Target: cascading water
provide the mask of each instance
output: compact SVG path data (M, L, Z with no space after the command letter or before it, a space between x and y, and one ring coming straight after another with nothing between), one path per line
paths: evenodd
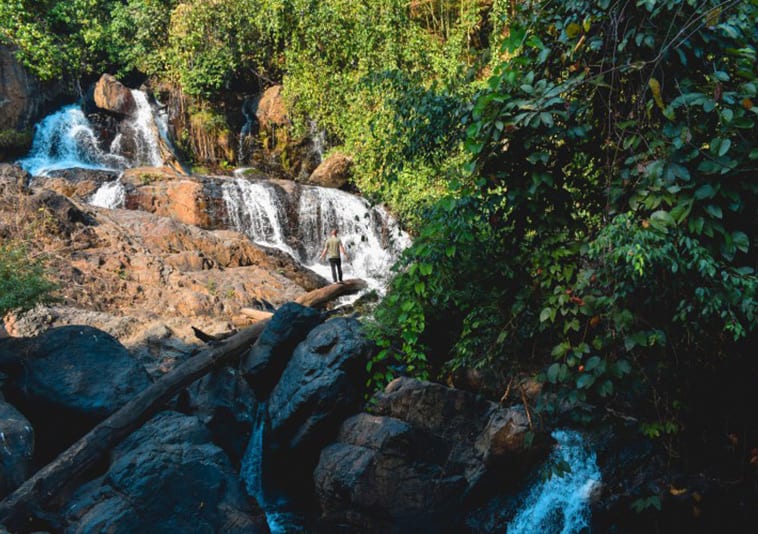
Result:
M121 124L122 134L132 140L134 144L134 152L130 159L130 167L143 165L154 166L159 166L164 163L160 153L159 137L159 129L151 106L145 93L137 90L131 90L136 104L136 111Z
M124 187L120 179L115 181L105 183L89 198L89 204L99 207L113 209L123 207L126 195Z
M410 244L410 240L384 210L378 207L371 207L365 199L338 190L312 186L301 186L295 223L290 224L285 208L286 202L279 189L271 183L250 181L240 177L223 184L223 195L232 225L236 230L244 233L257 243L278 248L290 254L301 263L325 277L331 279L330 269L327 264L319 262L319 255L329 231L336 228L349 256L349 261L343 261L343 269L346 278L360 278L366 280L370 288L381 291L388 277L390 268L401 251Z
M141 165L158 166L163 165L158 138L160 129L153 116L153 111L144 91L131 90L137 105L135 112L119 124L120 130L111 143L107 151L102 148L102 143L89 120L78 105L69 105L48 116L37 124L30 154L17 162L33 176L47 176L53 171L72 168L81 168L103 170L120 170Z
M310 186L302 189L299 203L298 216L299 221L298 238L305 246L305 257L301 259L306 266L330 280L330 267L317 261L324 241L330 230L337 229L340 238L351 259L342 265L346 276L365 279L371 288L381 290L388 277L390 269L401 251L410 244L410 239L396 224L383 209L370 206L365 199L334 189Z
M565 463L570 467L570 471L562 476L554 475L549 480L541 481L530 489L519 511L507 527L507 534L530 534L536 532L545 532L567 534L575 534L588 527L590 518L589 498L593 490L601 481L601 474L596 462L596 455L588 449L581 434L573 431L557 430L552 435L557 442L556 447L551 456L551 461Z
M128 163L127 159L120 155L103 151L99 146L99 141L89 121L78 105L69 105L46 117L37 124L31 150L28 156L17 162L33 176L44 176L53 171L75 167L93 169L124 169Z
M284 207L284 203L278 196L277 188L271 184L264 182L253 182L238 178L231 182L225 183L222 188L224 200L227 208L227 212L234 228L248 235L254 242L268 246L278 248L296 257L296 253L286 242L284 231L287 219Z
M313 146L313 151L317 156L319 162L323 161L324 151L325 153L326 141L325 134L324 130L319 130L317 123L314 121L310 121L309 124L310 136L312 140Z
M269 530L273 534L283 534L294 531L300 532L303 528L292 528L300 522L297 517L286 511L286 501L277 502L269 498L264 490L263 475L264 463L263 459L264 449L264 439L266 428L266 403L260 403L257 407L252 419L252 429L250 438L240 466L240 478L244 482L247 493L254 498L259 505L265 512Z

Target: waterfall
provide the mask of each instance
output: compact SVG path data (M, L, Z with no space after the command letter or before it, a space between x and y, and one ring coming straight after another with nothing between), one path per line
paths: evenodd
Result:
M107 150L102 149L103 143L79 105L68 105L46 117L36 125L32 147L28 155L17 162L33 176L47 176L51 171L73 168L82 168L102 170L123 170L127 168L145 165L152 166L161 166L163 162L160 152L159 136L161 127L154 117L152 108L144 91L131 90L136 103L136 111L119 124L119 130Z
M125 199L125 189L120 179L119 180L108 182L102 185L89 199L89 204L99 207L112 209L124 207Z
M238 178L231 182L224 183L222 187L223 196L232 225L236 230L244 233L257 243L277 248L297 257L293 249L287 244L284 233L287 217L285 212L283 199L279 198L276 186L265 182L258 182L248 181L242 178Z
M520 509L507 528L507 534L527 534L535 532L546 532L566 534L574 534L588 528L590 519L589 498L593 490L602 481L594 452L589 451L581 435L575 431L557 430L551 435L558 442L549 461L566 465L571 469L562 475L553 475L550 479L538 482L529 491Z
M255 113L255 108L257 104L257 99L247 98L242 103L241 112L245 120L240 130L238 148L238 162L244 165L251 153L251 146L255 141L248 136L253 135L257 120Z
M264 490L263 475L263 466L264 440L267 408L265 403L259 403L253 416L251 435L240 466L240 476L245 486L247 493L254 498L266 515L269 531L273 534L285 534L294 530L300 532L303 528L292 528L301 522L293 513L287 511L287 503L283 500L270 499Z
M373 207L364 199L339 190L313 186L303 187L300 197L298 211L298 238L305 248L305 256L301 260L303 264L330 280L330 267L318 261L320 252L324 241L331 230L336 228L339 236L350 258L348 262L343 261L343 267L346 277L365 279L372 289L382 290L390 271L400 252L410 244L410 239L389 216L386 211L379 207Z
M146 94L142 91L131 89L136 105L136 111L122 123L121 128L131 134L129 138L133 140L135 147L130 163L132 167L145 165L150 166L160 166L164 163L160 153L159 136L159 128Z
M313 151L318 157L319 162L323 161L324 151L325 153L326 141L325 134L324 130L319 130L316 121L310 121L309 124L310 136L312 140L313 146Z
M223 184L223 196L232 226L236 230L244 233L257 243L278 248L293 256L298 261L326 278L331 279L330 265L319 261L319 254L330 231L335 228L349 256L349 261L343 261L343 271L346 278L360 278L366 280L370 288L382 291L389 276L391 267L401 251L410 244L410 239L382 207L373 207L364 199L339 190L313 186L301 186L294 220L287 216L286 199L280 188L268 182L248 180L238 177Z
M81 168L109 170L126 168L128 162L123 156L103 151L99 146L99 141L89 121L78 105L69 105L46 117L35 128L35 133L30 153L18 163L33 176L44 176L52 171L77 167Z

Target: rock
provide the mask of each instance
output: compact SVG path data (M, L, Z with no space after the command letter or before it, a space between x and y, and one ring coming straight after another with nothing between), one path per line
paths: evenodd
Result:
M268 533L264 515L246 499L238 477L224 451L212 443L210 434L197 418L173 412L162 412L128 438L113 451L110 466L105 475L81 487L68 502L65 513L67 524L66 532L111 532L115 533L154 532L174 533L201 532Z
M106 333L87 326L67 326L48 330L35 338L11 338L0 341L0 352L8 351L22 354L22 369L8 386L8 397L31 421L36 430L40 446L38 451L45 459L63 449L101 420L114 412L151 383L148 374L120 343Z
M266 328L255 344L243 358L240 365L240 370L247 381L253 389L257 398L262 400L267 398L273 389L287 365L294 350L310 331L324 320L322 314L316 310L293 303L286 303L274 314Z
M267 425L263 434L262 460L263 464L263 489L265 494L271 496L285 495L301 508L308 507L312 500L312 475L320 450L336 433L340 423L348 416L356 411L362 400L365 381L365 365L368 354L373 350L372 345L362 334L360 324L354 319L337 318L315 327L295 350L284 372L269 398L267 405Z
M0 163L0 193L3 197L8 196L28 193L27 185L30 183L31 175L19 166L15 164Z
M75 93L69 89L64 81L60 80L49 83L42 83L33 76L28 73L15 57L15 51L6 46L0 45L0 96L0 131L7 130L21 131L31 129L36 121L47 113L57 102L61 98L69 96L73 98Z
M347 184L350 177L353 161L349 156L339 153L334 153L329 156L322 162L318 166L308 178L304 182L308 184L333 188L342 188Z
M324 449L314 475L316 490L322 509L322 522L329 528L336 525L348 525L357 531L371 531L411 532L415 530L428 531L447 531L454 516L461 506L461 497L467 485L464 476L445 470L441 457L436 461L424 461L441 445L399 419L360 414L344 422L337 441Z
M94 103L99 109L123 116L131 115L136 109L136 103L130 90L110 74L103 74L94 87L93 94Z
M104 183L115 181L118 177L118 172L114 171L72 168L68 169L51 171L48 176L42 177L35 177L32 183L33 187L42 187L49 189L67 197L79 200L85 200L92 196Z
M31 475L32 461L34 446L34 432L29 421L17 410L11 405L3 401L0 396L0 500L6 496L27 479Z
M43 224L46 232L51 233L65 238L69 237L83 225L87 226L92 225L93 221L89 214L84 211L68 198L51 190L43 189L28 197L25 208L35 214L45 213Z
M530 429L525 414L518 409L506 409L467 392L407 378L398 378L374 398L374 415L360 414L343 423L337 441L323 449L314 476L316 492L322 511L322 521L326 528L348 525L358 530L380 530L392 527L398 531L454 529L463 519L465 510L495 491L515 486L529 469L548 452L541 439L536 440L537 446L529 449L524 440Z
M353 319L335 318L315 328L295 350L284 372L269 398L268 411L271 424L270 433L272 447L292 451L319 448L335 433L341 421L357 408L362 399L365 376L365 364L373 346L363 334L360 323Z
M213 441L225 451L236 466L241 461L247 442L250 437L254 414L258 405L253 391L239 373L228 367L211 372L190 386L186 394L186 407L181 411L193 414L209 429L213 436Z
M260 126L263 128L280 127L289 125L290 121L286 104L282 95L283 86L279 85L275 85L265 90L258 103L255 114Z
M122 179L126 189L125 208L134 210L138 209L176 220L183 223L210 229L225 228L226 210L221 189L216 182L196 177L187 177L170 170L153 168L134 168L124 172Z

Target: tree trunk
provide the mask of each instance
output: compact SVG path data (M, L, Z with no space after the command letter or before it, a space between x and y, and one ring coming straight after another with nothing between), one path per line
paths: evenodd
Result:
M268 323L268 319L253 325L226 339L222 345L208 348L188 360L141 392L133 399L97 426L0 502L0 523L13 531L22 528L31 516L52 500L71 480L84 473L107 452L159 411L162 405L184 388L217 366L239 356L252 345Z
M306 293L295 299L295 302L308 307L320 308L330 301L341 296L354 294L367 287L367 283L363 280L359 279L350 279L340 283L335 283Z
M366 282L360 279L347 280L342 283L335 283L306 293L297 298L294 302L308 307L319 308L334 299L345 295L354 294L367 287ZM274 314L268 311L251 308L241 308L240 313L255 321L265 320L269 318Z

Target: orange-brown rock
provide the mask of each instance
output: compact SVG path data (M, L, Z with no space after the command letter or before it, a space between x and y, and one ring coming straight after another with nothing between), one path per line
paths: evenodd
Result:
M200 178L181 175L171 169L163 168L137 168L128 170L123 174L122 181L126 187L125 207L129 209L142 210L161 216L170 217L180 222L206 228L218 228L224 219L225 207L219 191L215 190L212 183L205 182Z
M333 153L322 162L304 182L308 184L334 188L342 188L347 184L350 177L353 163L353 159L343 153Z
M48 111L51 103L62 94L66 93L66 87L62 81L46 84L41 83L33 76L17 61L11 48L0 45L0 130L20 130L30 129L37 120Z
M266 128L285 126L289 125L290 121L286 104L282 94L283 89L281 85L275 85L267 89L261 97L256 110L256 117L261 127Z
M136 103L130 90L110 74L103 74L94 87L93 99L96 106L100 109L124 116L129 115L135 111L136 107Z
M8 323L11 335L31 335L52 326L68 324L89 324L109 332L129 347L134 343L144 346L146 332L153 327L167 329L172 337L195 343L192 325L212 334L229 330L239 321L239 310L252 304L256 299L268 301L276 307L326 283L322 278L299 265L287 255L259 248L244 235L233 231L210 231L169 218L134 210L111 210L80 205L47 189L31 195L20 190L18 196L29 207L23 221L30 229L41 228L31 243L33 254L47 253L50 259L50 272L59 285L59 303L53 307L40 307ZM0 207L0 222L16 221L21 201L3 197ZM26 230L8 225L7 232Z

